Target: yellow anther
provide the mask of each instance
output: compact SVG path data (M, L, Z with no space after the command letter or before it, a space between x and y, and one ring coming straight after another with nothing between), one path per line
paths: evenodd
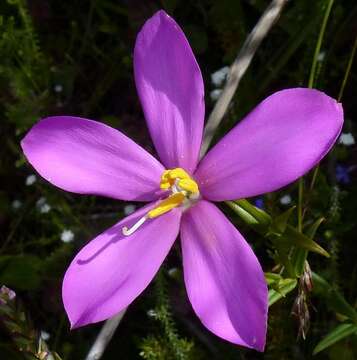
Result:
M160 187L162 190L166 190L170 188L174 183L175 179L173 178L171 178L170 174L172 170L165 170L161 177Z
M158 203L156 207L152 209L129 228L125 226L121 229L124 236L129 236L135 232L149 219L155 218L168 212L173 209L182 205L184 209L188 208L191 204L199 199L200 195L198 185L190 176L186 171L181 168L177 168L169 170L165 170L161 176L160 187L163 190L171 190L171 195L167 198Z
M175 183L176 179L178 182L179 187L186 191L188 191L192 193L198 193L198 187L196 183L190 176L186 171L181 168L176 168L169 170L165 170L161 177L160 188L163 190L167 190L171 188Z
M162 175L161 177L161 181L168 181L169 179L169 175L171 170L165 170Z
M147 214L148 218L154 218L159 216L171 210L176 207L178 207L182 203L185 198L185 195L181 193L175 193L169 197L159 203L154 209L150 210Z
M162 190L168 190L172 185L171 186L170 182L162 182L161 180L160 187Z
M186 178L184 179L180 179L178 182L178 186L182 189L189 192L193 193L197 193L199 191L198 186L196 182L190 178Z
M181 179L190 178L186 171L181 168L174 168L176 169L168 170L168 175L170 179L174 179L179 178Z

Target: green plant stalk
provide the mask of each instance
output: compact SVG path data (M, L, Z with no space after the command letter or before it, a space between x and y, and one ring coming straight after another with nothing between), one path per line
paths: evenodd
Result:
M27 360L34 360L38 359L43 360L50 359L57 360L61 360L58 354L49 350L45 341L39 337L39 332L34 328L32 323L24 308L23 303L18 300L15 293L10 289L4 286L0 287L0 322L5 331L8 333L17 351L22 354L23 358Z
M312 30L315 21L310 21L310 23L305 26L303 30L299 29L294 36L291 36L288 47L284 48L271 60L267 64L267 68L271 68L271 70L267 75L265 69L260 72L257 78L262 80L257 82L261 84L259 91L259 95L265 92L272 80L273 80L277 77L281 70L288 62L295 53ZM275 64L275 66L272 65Z
M322 43L328 21L334 1L335 0L329 0L325 11L322 24L320 30L315 49L312 62L309 78L308 84L308 88L313 88L314 84L317 67L318 57L321 49ZM298 230L302 232L303 214L303 198L304 180L302 176L298 183L299 188L298 209ZM317 165L315 169L314 176L315 178L317 175L319 166Z
M295 288L297 284L297 280L288 278L286 279L282 279L275 290L274 288L269 289L268 297L268 301L269 307L271 306L282 298L284 297L290 292L295 289Z
M314 84L317 66L318 58L318 56L320 52L322 43L326 28L327 24L331 11L334 1L335 0L328 0L328 2L324 15L323 21L320 30L315 49L309 78L308 85L309 88L313 88Z
M328 18L333 4L333 0L331 0L327 6L323 22L315 51L314 58L311 70L309 82L309 87L313 85L314 76L316 69L317 57L320 51L322 41ZM339 92L337 100L339 102L341 101L347 81L349 77L352 66L354 59L357 47L357 36L356 36L348 62L342 83ZM302 219L299 222L299 227L302 226L305 211L304 210L302 205L303 203L303 178L299 178L299 192L298 215L298 219ZM309 189L309 193L310 195L316 182L317 177L319 169L319 165L317 165L313 171L313 175ZM307 259L308 251L304 250L298 250L300 257L300 266L302 263L301 258ZM301 272L301 265L299 270L297 268L297 273Z
M339 325L335 328L319 342L313 351L313 355L315 355L331 346L337 342L345 338L354 334L357 334L357 325L348 323L344 323Z
M298 205L297 209L298 215L298 231L301 232L302 232L303 213L303 198L304 184L304 180L302 176L299 180L298 185Z
M300 277L303 273L305 266L305 261L307 260L308 254L309 251L305 249L300 248L296 248L293 253L292 256L292 262L295 269L295 273L296 277ZM310 226L306 229L306 236L307 236L312 240L313 240L318 229L321 224L325 219L322 217L317 220Z
M352 49L348 62L344 76L339 92L337 100L339 102L341 101L344 91L347 82L350 74L357 48L357 36L356 36ZM319 166L316 166L313 172L313 175L309 190L309 193L311 193L316 182L317 177L319 169ZM303 221L304 215L304 209L301 209L301 218ZM300 189L300 179L299 181L299 191ZM329 8L326 10L330 10ZM301 203L302 205L302 200ZM299 214L299 209L298 212ZM307 258L307 253L306 256Z
M352 50L347 66L344 76L341 86L338 96L338 102L340 102L342 98L347 81L350 74L350 73L357 47L357 36L356 36Z
M313 292L317 295L322 295L325 299L328 306L335 312L344 315L354 323L357 324L357 312L352 305L350 305L339 291L338 291L332 286L322 277L316 273L312 271L312 278L314 285Z
M288 224L289 216L284 216L287 214L291 214L290 210L283 216L279 216L274 219L271 218L269 214L262 210L257 208L244 199L233 201L227 201L225 202L246 224L266 238L274 242L278 247L285 248L288 246L297 246L306 250L313 251L325 257L329 257L329 254L319 245L307 236L298 231L292 226ZM293 275L294 271L288 271Z

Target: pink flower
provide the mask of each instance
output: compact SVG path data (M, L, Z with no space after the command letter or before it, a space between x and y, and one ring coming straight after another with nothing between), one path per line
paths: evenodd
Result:
M308 171L323 158L338 137L343 121L342 106L320 91L300 88L280 91L267 98L217 144L198 165L204 119L204 88L200 70L190 47L181 29L164 11L158 11L143 27L137 38L134 54L135 80L147 123L161 163L122 133L101 123L76 117L60 116L43 119L31 129L22 142L23 150L28 160L45 179L65 190L82 194L95 194L122 200L151 202L147 206L130 215L88 243L75 257L65 275L62 299L73 328L110 318L127 306L148 286L180 232L183 258L184 278L188 295L195 312L209 330L228 341L262 351L265 345L267 318L267 287L261 267L255 255L242 236L212 201L222 201L254 196L276 190L294 181Z

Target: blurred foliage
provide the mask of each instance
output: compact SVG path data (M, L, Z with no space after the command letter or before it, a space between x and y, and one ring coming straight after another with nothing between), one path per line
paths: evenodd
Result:
M31 321L25 312L21 303L16 299L16 295L14 291L4 286L0 287L0 312L1 322L3 326L7 331L9 336L18 350L18 355L12 355L17 358L24 358L28 360L61 360L57 353L49 351L48 347L45 341L37 331L33 329Z
M217 88L210 80L211 74L232 62L247 35L270 1L263 0L151 0L147 1L103 0L74 1L52 0L5 0L0 3L0 110L2 122L0 130L0 227L0 283L16 291L22 306L0 300L1 333L0 342L1 360L23 359L25 355L20 350L19 341L25 341L31 354L47 356L48 348L38 335L42 330L49 333L48 345L64 359L84 359L101 325L94 325L70 332L60 295L62 277L75 252L90 239L123 216L125 204L114 200L74 195L60 191L38 177L24 159L19 144L26 131L41 117L58 114L79 115L101 120L121 130L153 153L134 85L132 66L132 52L136 35L144 21L162 7L175 18L187 35L201 67L205 83L207 115L214 105L209 93ZM315 359L356 359L357 251L355 236L357 229L357 147L339 144L325 159L316 173L305 176L303 198L299 200L297 183L259 199L262 209L252 206L255 200L232 202L222 207L253 247L264 268L269 286L270 311L267 347L264 354L236 347L214 336L201 325L190 306L184 288L179 245L175 247L155 281L129 309L104 355L103 359L229 359L304 359L316 354ZM235 96L231 107L216 137L216 141L263 98L281 88L307 86L321 25L329 0L290 0L279 20L258 51ZM338 98L357 34L357 3L353 0L335 0L316 61L314 86ZM342 101L345 112L344 132L357 136L355 123L357 78L356 66L352 66L347 76ZM302 211L302 232L298 230L299 205ZM74 241L65 240L66 231L74 236Z

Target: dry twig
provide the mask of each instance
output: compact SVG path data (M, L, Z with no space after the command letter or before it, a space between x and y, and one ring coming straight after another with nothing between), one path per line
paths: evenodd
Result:
M124 309L118 314L112 318L106 321L97 337L88 354L85 360L99 360L102 356L107 346L114 334L116 329L121 321L127 309Z

